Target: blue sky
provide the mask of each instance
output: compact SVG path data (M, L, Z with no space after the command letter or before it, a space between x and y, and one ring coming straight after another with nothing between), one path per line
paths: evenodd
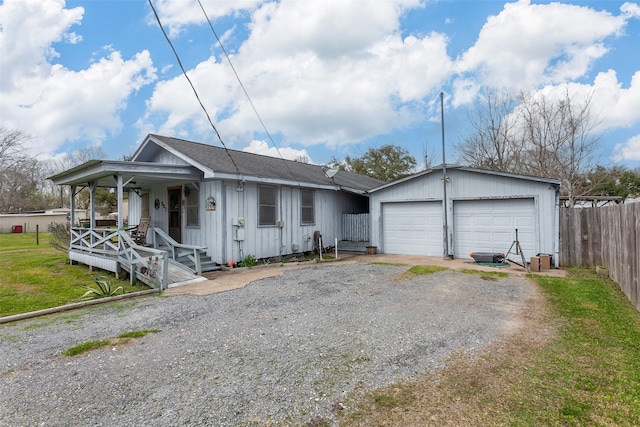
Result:
M275 156L274 142L285 159L303 155L320 165L335 157L360 156L370 148L392 143L406 148L420 163L426 151L434 164L442 163L439 92L445 92L445 127L447 163L456 161L454 146L469 134L468 111L480 90L492 89L543 93L546 97L562 96L567 90L576 97L590 94L598 123L600 164L640 167L640 5L632 2L604 1L528 1L312 0L306 1L200 0L271 138L267 136L205 20L197 0L152 0L162 22L226 146ZM0 3L0 127L23 130L31 139L29 150L44 159L64 157L86 147L100 146L111 160L133 153L148 132L220 145L145 0L7 0Z

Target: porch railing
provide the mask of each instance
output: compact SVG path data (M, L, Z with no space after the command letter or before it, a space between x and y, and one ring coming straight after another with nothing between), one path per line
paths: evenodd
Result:
M169 254L165 251L153 248L137 245L125 230L114 230L103 228L86 229L73 227L70 231L70 250L84 254L116 259L121 266L129 272L132 284L137 278L151 286L163 290L168 287L168 258Z
M70 231L70 249L77 251L98 254L113 254L118 252L118 232L105 228L99 228L89 229L72 227Z
M118 257L120 264L130 266L130 278L132 285L138 278L149 285L163 290L168 287L168 268L169 270L168 253L165 251L138 245L133 240L124 230L120 230L118 234L119 248Z
M174 261L178 262L179 258L186 258L193 262L194 268L184 265L193 272L198 275L202 275L201 254L206 252L207 247L182 244L177 242L162 230L154 227L152 230L153 247L158 250L162 244L164 250L166 250Z

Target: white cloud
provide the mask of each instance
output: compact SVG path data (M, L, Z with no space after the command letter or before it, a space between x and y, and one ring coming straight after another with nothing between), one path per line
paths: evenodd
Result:
M594 103L601 109L597 112L603 123L603 128L630 127L640 123L640 70L633 75L628 89L624 87L617 79L616 73L613 69L597 74L593 85L594 93Z
M154 0L153 4L164 26L168 27L170 35L173 37L177 36L185 26L193 24L201 24L207 21L202 9L203 7L207 17L212 21L223 16L232 15L248 11L253 10L265 0L201 0L202 8L195 2L187 3L183 1L167 0ZM148 18L150 22L156 23L155 16L151 13Z
M640 135L636 135L628 140L623 144L617 144L614 149L613 160L617 162L628 160L640 160Z
M640 6L637 4L628 2L623 4L620 8L621 12L626 16L630 18L640 18Z
M451 71L451 61L446 52L447 38L441 34L435 33L420 37L414 35L403 38L399 30L401 17L409 8L421 6L417 0L380 2L363 14L362 3L337 1L304 2L286 1L262 4L252 16L249 37L232 57L232 61L270 134L286 135L286 143L314 144L323 143L333 146L362 140L411 123L423 111L419 111L423 97L441 85ZM241 140L254 131L263 131L260 123L236 81L228 79L232 74L226 61L218 62L210 58L206 62L207 73L198 73L198 67L189 74L214 121L230 140ZM162 127L166 131L178 130L188 121L198 123L202 114L179 102L174 103L174 92L167 90L164 83L159 85L149 105L149 117L168 116Z
M34 153L54 152L62 143L84 139L94 144L102 142L108 133L116 132L121 126L119 114L125 107L127 99L133 92L155 80L155 71L148 51L141 51L126 61L118 51L110 51L106 56L98 57L87 69L72 71L54 62L58 54L52 47L54 43L64 41L75 43L82 41L80 37L69 31L70 27L81 23L83 8L65 9L63 0L6 0L0 7L1 24L0 43L2 76L0 90L0 114L3 127L20 130L32 136L33 149Z
M2 78L0 82L2 91L14 89L16 83L23 79L40 78L48 74L51 66L49 60L60 56L52 47L53 43L65 39L77 41L77 37L69 32L69 28L80 23L84 13L84 8L64 9L64 0L6 0L0 7L0 49L3 53L0 57L0 64L2 71Z
M615 70L610 70L596 74L593 84L569 83L558 85L549 85L540 90L546 96L552 99L560 99L564 97L567 90L572 98L581 103L591 97L591 112L594 123L598 123L596 130L602 132L616 128L628 128L640 123L640 71L636 72L632 78L629 86L625 88L622 83L618 81Z
M529 0L521 0L514 3L506 3L501 14L489 17L482 29L474 46L467 50L457 63L457 70L464 77L469 73L478 74L477 79L484 85L501 88L527 89L542 84L556 84L583 76L596 59L600 58L609 50L603 41L606 37L620 34L627 22L624 16L614 16L607 12L595 10L591 8L559 3L543 4L531 4Z
M289 160L308 159L308 163L313 163L313 162L305 149L299 150L288 147L282 147L278 149L275 147L270 147L266 141L252 140L248 147L242 149L242 151L247 152L279 158L283 158Z

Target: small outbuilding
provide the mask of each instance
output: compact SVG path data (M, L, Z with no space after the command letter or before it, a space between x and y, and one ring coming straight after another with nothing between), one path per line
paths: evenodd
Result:
M433 168L394 182L370 190L371 245L376 246L380 253L468 258L472 252L508 253L517 237L526 260L540 253L552 255L555 265L558 258L559 230L558 201L560 182L555 180L456 166L446 165Z

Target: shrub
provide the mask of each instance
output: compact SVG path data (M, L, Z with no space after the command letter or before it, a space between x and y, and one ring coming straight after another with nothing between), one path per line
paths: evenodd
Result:
M47 226L47 231L51 233L49 240L49 244L54 248L64 252L68 252L70 245L70 231L67 225L59 223L52 223Z
M119 292L124 294L124 290L122 286L112 289L112 285L110 281L107 277L101 276L94 279L98 289L85 285L79 285L79 287L88 290L82 295L81 299L84 300L94 299L108 297L116 295Z
M252 267L256 265L257 265L258 261L255 257L251 255L247 255L238 265L238 267Z

